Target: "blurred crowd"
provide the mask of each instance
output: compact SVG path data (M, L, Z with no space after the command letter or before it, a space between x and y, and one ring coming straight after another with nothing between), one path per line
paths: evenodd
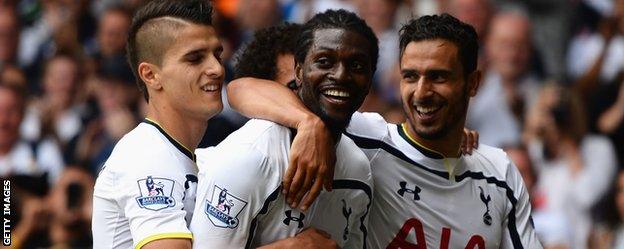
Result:
M404 122L398 91L399 73L398 27L414 16L447 12L474 26L480 37L481 45L479 67L484 77L478 94L471 102L468 113L467 127L480 132L480 143L504 148L521 171L531 197L534 225L545 248L624 248L624 48L624 0L214 0L216 8L215 25L225 49L226 83L231 79L236 56L256 30L284 22L304 22L315 13L330 8L342 8L356 12L372 27L380 41L380 55L373 87L361 111L379 112L390 122ZM33 248L42 247L77 248L90 246L91 197L95 177L117 141L142 120L144 103L125 59L125 44L132 13L143 0L1 0L0 5L0 177L11 180L12 198L13 248ZM230 109L226 104L224 111L211 121L200 147L215 145L247 120Z

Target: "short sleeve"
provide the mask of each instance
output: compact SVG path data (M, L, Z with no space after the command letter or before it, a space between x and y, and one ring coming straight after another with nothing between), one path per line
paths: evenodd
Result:
M509 214L503 223L504 229L503 236L501 244L501 248L507 249L516 248L525 248L538 249L543 248L538 239L531 216L531 206L529 200L529 195L517 168L508 157L509 164L506 179L506 180L513 193L514 199L509 207L510 207Z
M355 112L352 116L351 120L347 128L347 132L350 136L354 136L368 138L377 140L381 140L388 135L388 123L384 120L382 116L377 113L368 113Z
M243 248L250 243L253 230L256 225L256 217L260 212L278 194L281 181L280 173L272 171L270 159L254 148L242 146L233 146L197 152L198 161L205 165L199 165L200 169L197 202L190 228L194 235L194 248Z
M167 170L173 165L181 163L173 159L161 159L142 163L145 165L133 165L144 170L134 170L123 174L119 173L114 186L119 194L117 202L123 210L129 223L130 230L135 248L140 248L150 242L161 239L172 238L192 239L192 235L187 227L187 223L185 219L187 208L194 208L184 206L185 191L184 184L186 179L184 173L173 170Z

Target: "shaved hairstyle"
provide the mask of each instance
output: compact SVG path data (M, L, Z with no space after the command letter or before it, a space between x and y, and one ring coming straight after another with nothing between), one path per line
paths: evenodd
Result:
M213 8L209 0L152 0L138 10L133 17L128 38L127 47L127 57L132 71L136 78L137 84L146 101L149 101L149 96L145 84L141 79L138 73L138 65L142 62L146 62L161 66L164 54L175 40L177 31L190 22L196 24L212 26L212 16Z

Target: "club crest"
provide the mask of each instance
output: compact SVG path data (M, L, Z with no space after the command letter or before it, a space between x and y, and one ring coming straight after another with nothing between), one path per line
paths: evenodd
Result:
M232 229L238 227L239 220L237 217L247 204L245 201L229 193L228 190L215 185L212 194L211 200L207 200L205 212L210 220L216 227L228 228Z
M147 178L141 179L137 181L141 196L136 198L140 208L156 211L175 206L175 200L172 196L173 193L174 181L170 179L148 176Z

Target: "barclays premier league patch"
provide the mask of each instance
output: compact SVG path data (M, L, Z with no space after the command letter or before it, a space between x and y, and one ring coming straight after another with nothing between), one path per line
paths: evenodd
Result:
M170 179L148 176L147 178L141 179L137 181L141 195L141 196L136 198L137 201L140 207L146 209L156 211L175 206L175 200L172 196L173 193L174 181Z
M212 223L217 227L228 228L232 229L238 227L239 220L237 217L247 204L245 201L231 194L224 188L215 185L212 194L211 200L207 200L205 212Z

